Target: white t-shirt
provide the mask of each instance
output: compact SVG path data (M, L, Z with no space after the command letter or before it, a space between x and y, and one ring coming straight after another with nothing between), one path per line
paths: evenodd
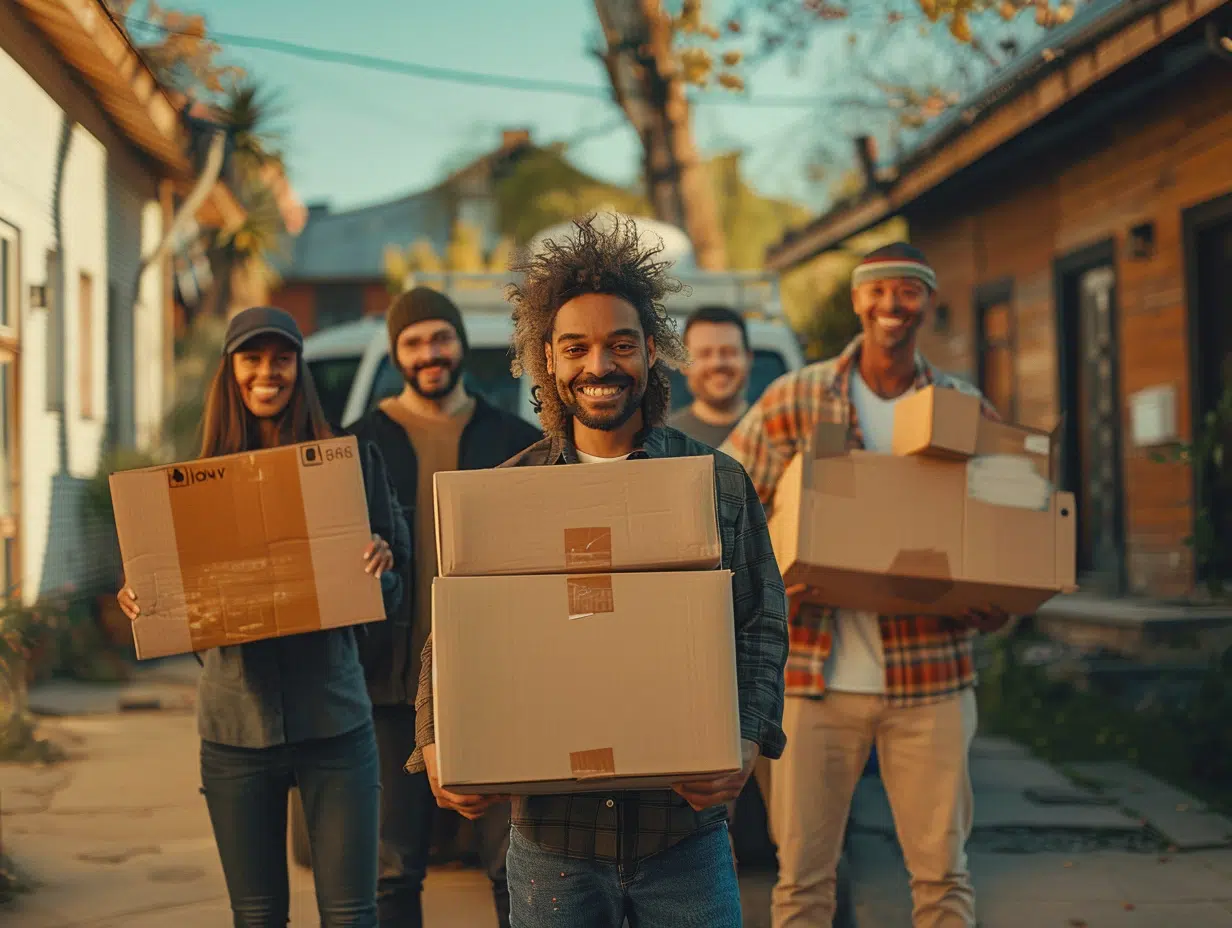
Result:
M885 662L878 616L874 613L851 610L839 610L834 623L832 649L822 671L828 688L835 691L868 694L881 694L885 692ZM896 399L884 399L871 390L857 369L852 372L850 383L851 401L863 433L865 450L878 453L891 453L895 405L897 400L910 394L914 388Z
M583 452L579 449L575 449L580 463L606 463L627 460L628 454L610 458L591 455Z

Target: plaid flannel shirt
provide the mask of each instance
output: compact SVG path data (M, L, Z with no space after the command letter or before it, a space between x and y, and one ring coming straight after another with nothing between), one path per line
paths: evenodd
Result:
M862 430L850 398L850 377L859 364L862 336L857 336L838 357L784 375L770 385L729 437L722 449L746 467L761 500L768 506L787 465L823 421L848 424L848 449L863 449ZM953 618L923 615L880 616L880 629L886 668L886 699L893 706L910 706L932 702L974 685L973 630ZM823 666L831 651L833 624L840 610L836 608L804 605L790 617L790 649L786 672L786 695L819 698L825 693ZM934 369L922 356L916 354L916 389L936 385L980 396L984 415L992 419L1000 418L989 402L970 385ZM848 526L834 526L834 530L845 531Z
M788 651L785 590L771 547L764 511L749 477L735 460L670 428L648 430L630 459L710 455L714 457L723 569L731 570L741 737L758 744L764 757L780 758L787 740L781 727L784 696L784 668ZM581 859L631 863L660 852L701 829L725 820L726 808L723 804L696 813L678 794L669 790L633 790L546 796L514 797L512 823L524 837L550 852ZM416 705L416 749L405 767L411 774L424 771L422 747L435 742L431 679L432 641L430 635L424 647ZM568 440L549 437L501 466L535 466L579 463L576 451Z

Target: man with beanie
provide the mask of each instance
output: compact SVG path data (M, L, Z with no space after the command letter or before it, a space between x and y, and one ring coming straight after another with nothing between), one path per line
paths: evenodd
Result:
M949 617L914 615L882 616L841 608L818 589L789 588L790 651L786 671L785 752L772 770L771 815L781 868L772 899L773 928L828 928L834 919L836 876L851 799L874 744L911 882L915 928L975 926L974 897L964 847L972 826L973 802L967 754L976 726L972 641L978 632L998 629L1008 618L998 612ZM930 383L979 396L976 389L933 368L917 351L917 335L936 303L937 277L920 250L900 242L872 251L852 273L853 305L864 329L839 356L782 376L770 386L728 438L722 449L743 464L767 507L788 464L823 421L846 424L849 448L891 454L895 402ZM827 532L877 532L877 524L827 525ZM984 415L996 419L995 410L984 400Z
M357 437L375 442L383 454L398 497L403 501L415 544L402 580L408 593L397 617L371 627L362 655L370 693L380 755L382 791L378 903L381 928L419 928L422 924L421 892L430 850L436 804L426 775L405 773L404 763L415 747L416 717L415 696L420 670L420 655L431 626L431 590L437 564L433 482L435 472L495 467L542 437L529 423L468 393L462 381L468 342L460 311L446 295L422 286L397 296L387 312L391 359L404 376L406 386L398 396L389 398L351 428ZM504 872L509 830L509 807L494 807L479 824L483 861L491 879L500 926L508 926L508 891Z

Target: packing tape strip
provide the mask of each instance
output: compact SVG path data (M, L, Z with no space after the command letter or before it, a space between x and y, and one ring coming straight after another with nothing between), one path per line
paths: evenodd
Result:
M611 747L570 753L570 764L572 775L578 779L586 779L611 776L615 775L614 751Z
M570 621L595 615L614 612L614 595L611 575L600 575L598 576L566 577L568 611Z
M564 529L563 535L565 567L570 570L609 570L612 565L612 532L610 527L578 527Z

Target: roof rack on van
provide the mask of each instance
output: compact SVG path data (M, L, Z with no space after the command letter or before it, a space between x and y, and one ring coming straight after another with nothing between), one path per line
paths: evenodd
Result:
M734 271L730 272L693 272L674 275L686 286L685 292L669 295L665 303L673 313L689 311L703 305L712 304L728 305L736 309L748 318L781 318L783 314L777 274L769 272ZM505 296L506 285L520 281L520 275L511 272L499 273L443 272L410 272L405 279L404 287L426 286L448 295L464 309L470 311L495 311L508 312L509 306Z

